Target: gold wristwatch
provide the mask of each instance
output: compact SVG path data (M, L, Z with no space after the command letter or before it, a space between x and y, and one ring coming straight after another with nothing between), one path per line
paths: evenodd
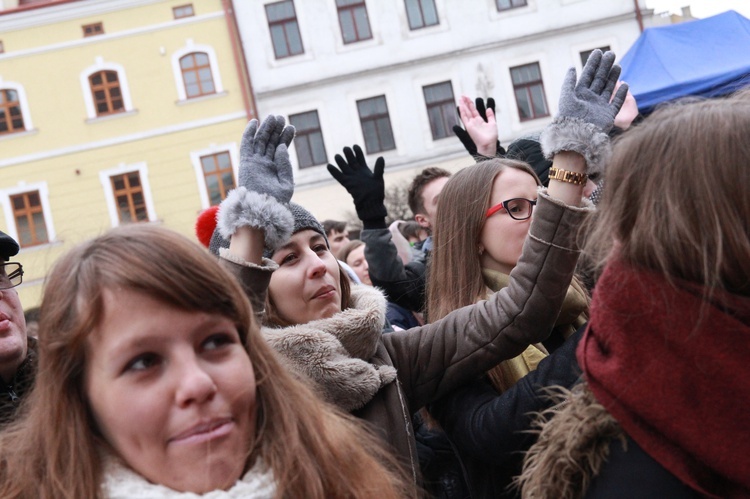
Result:
M557 168L552 166L549 171L549 178L550 180L554 179L559 181L566 182L576 185L586 185L588 177L585 173L574 172Z

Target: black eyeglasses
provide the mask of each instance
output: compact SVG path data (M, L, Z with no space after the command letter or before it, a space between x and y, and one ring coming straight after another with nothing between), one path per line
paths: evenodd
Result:
M504 208L510 217L516 220L525 220L529 218L537 201L523 198L514 198L502 202L489 208L486 213L487 218L501 210Z
M9 289L17 286L22 283L23 272L23 268L21 264L17 262L8 262L4 263L0 263L0 290Z

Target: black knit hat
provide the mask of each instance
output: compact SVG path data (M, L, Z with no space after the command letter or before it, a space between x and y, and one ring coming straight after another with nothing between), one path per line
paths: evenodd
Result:
M507 148L506 158L519 160L528 163L535 172L544 186L547 187L549 183L549 170L552 166L552 162L546 159L543 154L539 140L539 133L519 138L512 142Z
M0 261L8 261L10 258L18 253L20 248L18 244L12 237L1 231L0 232Z

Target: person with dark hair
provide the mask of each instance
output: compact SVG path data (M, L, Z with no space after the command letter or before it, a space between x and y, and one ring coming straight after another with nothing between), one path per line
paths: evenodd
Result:
M408 241L412 245L420 243L425 240L428 236L425 229L414 220L410 221L402 221L398 226L398 228L401 233Z
M745 90L732 97L669 105L657 110L617 140L607 167L607 184L586 247L600 275L592 300L590 321L576 353L585 380L570 391L560 405L543 414L538 441L528 452L520 482L524 498L616 498L620 497L719 498L750 498L750 434L747 423L750 380L747 345L750 334L750 147L750 91Z
M253 119L244 132L241 148L240 185L222 202L212 248L259 305L255 310L262 315L264 337L284 359L285 365L302 377L310 379L323 399L369 422L413 477L415 489L420 480L411 415L419 408L467 383L498 362L516 356L531 343L544 340L555 320L577 259L575 230L586 218L589 210L580 208L581 186L563 182L553 182L547 194L541 195L523 256L506 289L481 302L452 313L432 324L382 335L385 318L385 298L376 288L349 286L329 248L322 226L303 208L292 202L293 176L287 148L293 132L283 127L283 120L269 116L260 127ZM562 154L556 161L558 167L575 172L585 167ZM382 177L382 158L376 164L376 172Z
M0 436L0 498L120 498L137 499L194 497L267 499L347 497L369 499L409 497L409 482L382 444L354 419L321 402L306 383L289 372L262 337L245 294L237 282L207 252L183 236L156 225L136 224L121 226L75 248L58 260L46 280L39 335L39 375L19 417Z
M339 256L341 251L350 241L346 222L328 219L323 221L322 224L330 245L332 253L340 260L343 259Z
M36 339L27 336L25 317L17 292L14 288L22 283L23 269L21 263L8 261L19 252L19 244L11 237L0 230L0 427L14 419L20 404L32 387L36 373Z

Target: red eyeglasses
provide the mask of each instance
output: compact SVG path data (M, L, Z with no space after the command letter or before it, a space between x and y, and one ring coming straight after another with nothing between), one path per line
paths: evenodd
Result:
M514 198L502 202L489 208L486 213L486 217L488 218L504 208L510 217L516 220L525 220L531 217L533 209L537 202L536 200L531 200L523 198Z

